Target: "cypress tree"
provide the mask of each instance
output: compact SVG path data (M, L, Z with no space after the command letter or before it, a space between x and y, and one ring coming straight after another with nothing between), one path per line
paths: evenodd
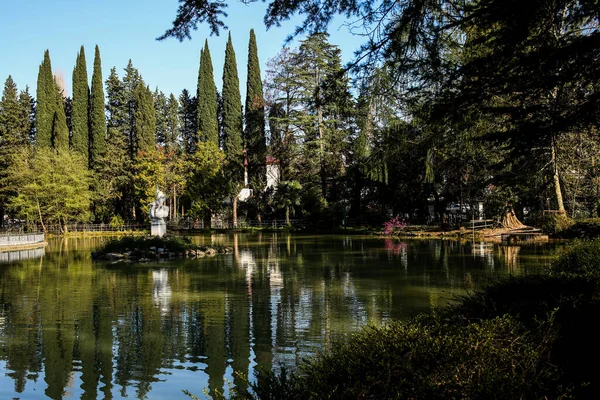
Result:
M72 128L71 147L74 151L82 155L87 161L88 154L89 118L89 98L90 94L88 82L87 68L85 56L84 48L82 45L80 51L77 55L76 64L73 72L72 89L72 105L71 124Z
M223 76L222 105L223 109L222 113L223 117L223 146L226 158L232 167L238 167L243 168L242 139L243 127L241 98L239 86L239 82L235 52L232 44L231 35L230 33L226 47ZM239 178L239 175L232 178Z
M104 91L102 81L101 61L99 48L96 44L95 50L94 65L92 78L90 102L90 112L88 145L89 147L89 163L90 167L94 167L102 156L106 151L106 137L107 129L105 111L105 104Z
M253 28L250 32L250 36L248 52L247 85L245 108L245 142L248 153L249 167L249 174L251 182L256 189L263 189L266 179L266 144L265 131L264 100L260 69L255 35Z
M218 146L219 142L217 108L218 110L217 93L216 86L214 82L214 78L212 62L208 45L208 41L206 39L204 48L201 54L200 66L198 84L198 120L197 124L198 134L198 141L212 142Z
M53 78L54 94L54 102L52 124L52 128L51 141L54 148L61 151L68 150L69 146L69 133L65 110L65 102L63 88L60 87L57 81Z
M149 151L155 146L156 119L154 107L154 103L152 93L148 86L144 85L143 81L139 81L134 91L135 110L134 115L134 133L136 141L136 151Z
M54 80L52 74L51 62L48 49L44 54L44 58L39 68L37 83L37 96L36 119L36 145L39 147L50 147L52 143L51 139L52 135L52 129L54 105L56 101Z

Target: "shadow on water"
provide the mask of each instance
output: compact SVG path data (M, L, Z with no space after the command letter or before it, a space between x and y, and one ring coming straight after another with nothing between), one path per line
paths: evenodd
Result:
M452 298L508 274L527 274L548 266L557 249L556 245L511 246L438 240L398 241L368 237L324 236L296 236L278 233L199 236L192 238L196 244L221 244L233 247L235 252L210 258L141 264L92 263L90 254L105 238L53 239L44 253L30 259L14 260L0 265L0 398L53 398L75 397L84 399L133 397L140 398L184 398L181 388L200 395L205 387L210 394L229 390L226 381L238 386L246 385L237 373L252 377L255 370L276 368L279 363L292 367L302 358L330 348L334 342L370 323L379 324L445 306Z

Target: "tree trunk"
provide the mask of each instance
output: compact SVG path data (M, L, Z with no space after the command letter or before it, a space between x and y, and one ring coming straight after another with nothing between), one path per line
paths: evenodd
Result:
M504 216L501 218L500 223L503 227L509 229L514 229L523 228L526 226L520 222L516 216L514 210L512 206L508 206L506 209Z
M44 224L41 212L40 203L39 205L39 201L36 197L37 208L40 220L40 222L42 226L43 232L46 233L46 228Z
M289 219L290 213L290 207L288 206L286 206L286 223L288 226L291 225L290 222L290 217Z
M555 143L553 139L551 147L551 159L553 170L553 178L555 190L555 194L557 202L558 210L561 213L565 213L565 211L562 192L560 182L556 157Z
M203 220L204 229L211 229L211 218L212 214L209 210L208 214L204 215Z
M173 218L176 219L177 219L177 207L176 192L175 185L173 188Z
M237 228L237 205L238 197L237 195L233 197L233 229Z

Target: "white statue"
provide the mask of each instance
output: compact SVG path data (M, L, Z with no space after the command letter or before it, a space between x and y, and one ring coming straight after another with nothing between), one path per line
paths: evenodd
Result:
M158 185L156 187L156 197L154 202L150 203L149 216L152 220L151 227L151 235L156 236L162 237L166 232L166 224L164 220L165 217L168 217L169 213L169 208L165 204L166 200L166 196L163 192L159 190Z
M149 216L153 219L162 219L169 216L169 208L165 204L166 200L166 196L163 192L159 190L157 184L157 192L155 200L150 205Z

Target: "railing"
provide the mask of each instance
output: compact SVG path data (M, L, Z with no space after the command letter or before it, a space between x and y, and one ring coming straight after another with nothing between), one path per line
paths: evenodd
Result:
M150 224L145 225L143 224L126 224L118 226L112 226L108 224L67 224L65 228L65 225L51 224L46 226L46 232L56 234L61 234L65 232L121 232L142 230L150 228ZM41 226L37 226L37 229L41 229Z
M0 233L0 247L7 246L13 246L40 243L45 241L45 236L43 232L36 232L32 233Z

